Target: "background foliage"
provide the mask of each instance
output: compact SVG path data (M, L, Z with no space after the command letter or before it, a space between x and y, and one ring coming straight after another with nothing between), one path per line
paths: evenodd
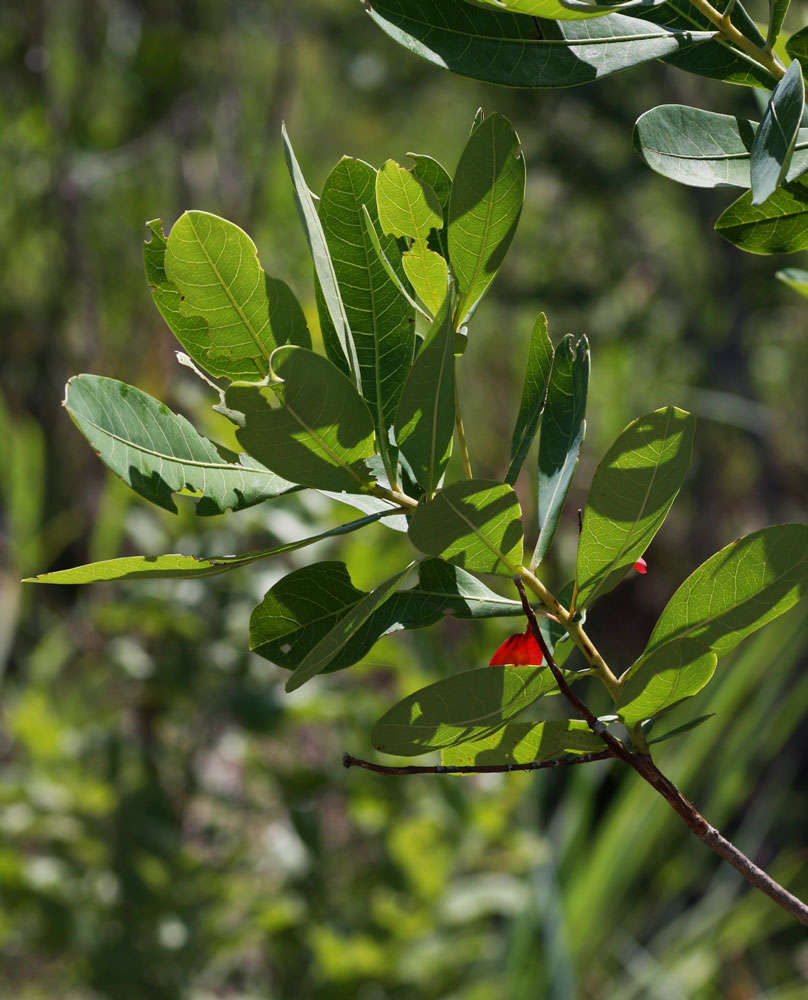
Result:
M649 576L620 586L592 615L591 628L616 663L638 654L666 597L691 568L730 539L768 523L805 518L808 436L803 384L808 352L802 301L770 277L783 260L743 255L712 233L712 221L734 195L680 188L646 170L631 150L631 125L651 103L684 103L756 118L749 94L655 65L568 92L511 92L450 76L396 49L355 6L331 0L251 3L45 1L0 9L0 219L2 357L2 529L6 561L0 579L0 652L3 656L0 967L5 992L20 998L397 997L481 1000L497 997L798 997L806 991L808 956L799 931L687 835L662 801L612 764L532 777L390 781L339 767L341 751L366 752L369 727L387 705L432 680L483 664L504 636L503 623L457 623L383 640L366 665L280 698L286 673L243 651L250 608L284 570L341 552L360 588L387 576L403 562L399 539L381 527L274 565L210 580L29 591L16 582L25 574L138 551L242 551L310 533L323 523L310 499L197 522L185 505L176 516L145 506L102 469L58 404L74 370L109 375L139 385L222 437L226 432L199 383L173 361L174 343L150 300L140 260L145 220L161 216L167 227L188 206L221 214L250 230L268 272L310 295L310 264L283 161L278 124L285 118L314 189L345 151L379 165L414 148L455 165L477 105L509 115L520 133L528 163L528 197L513 247L477 318L460 388L479 475L502 477L530 326L541 308L555 333L587 333L595 347L589 428L574 492L581 501L597 457L632 416L673 401L699 416L693 469L671 517L649 554ZM711 689L709 709L718 715L689 737L686 749L663 750L661 763L715 824L784 879L796 877L804 835L806 738L805 622L796 613L740 650ZM570 576L564 546L556 546L557 581ZM795 31L806 11L797 3L789 16ZM315 302L303 303L315 330Z

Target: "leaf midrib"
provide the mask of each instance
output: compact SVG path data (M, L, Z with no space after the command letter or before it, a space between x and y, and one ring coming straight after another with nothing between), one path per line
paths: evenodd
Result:
M198 244L227 297L236 311L259 352L269 364L269 355L261 342L252 324L235 298L210 255L196 228L192 214L188 213L188 222ZM264 275L263 271L256 257L256 263L259 269L260 274Z
M99 432L131 449L144 453L158 459L180 465L247 474L265 475L279 478L271 470L264 468L251 469L240 465L222 463L206 462L198 460L181 458L176 456L159 452L128 440L100 425L90 418L67 406L68 411L78 419L84 421ZM213 442L208 442L214 447Z

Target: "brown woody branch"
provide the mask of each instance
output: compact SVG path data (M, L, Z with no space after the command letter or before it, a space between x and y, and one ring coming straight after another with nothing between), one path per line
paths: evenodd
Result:
M775 881L715 829L682 794L676 786L656 766L650 756L630 750L614 737L577 696L567 683L540 631L537 620L528 600L520 575L514 578L531 631L539 646L562 694L594 732L603 740L612 756L619 758L630 766L663 797L697 837L731 865L749 882L772 899L803 924L808 925L808 906Z
M609 759L615 756L609 750L552 760L500 765L416 766L397 766L383 765L354 757L348 753L343 753L343 764L346 768L359 767L377 773L387 775L438 774L473 774L506 773L524 771L533 771L580 764Z

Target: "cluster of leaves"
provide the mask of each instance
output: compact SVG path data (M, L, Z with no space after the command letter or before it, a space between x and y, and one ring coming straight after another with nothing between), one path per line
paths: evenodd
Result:
M740 3L730 2L721 13L707 0L631 0L612 4L569 0L373 0L365 5L371 18L392 38L419 56L457 73L508 86L539 88L575 86L654 59L694 74L755 88L761 97L761 123L681 105L661 105L643 114L635 124L634 141L641 158L654 170L678 182L698 187L734 186L747 191L724 211L715 225L718 232L741 249L762 255L808 249L808 186L801 178L808 168L808 134L802 65L808 57L808 27L783 42L779 36L790 0L770 0L769 26L762 33ZM789 271L780 277L804 293L808 290L808 272Z
M610 675L580 627L591 604L616 586L646 551L677 496L690 462L695 424L690 414L669 405L635 420L622 432L595 472L581 525L575 577L556 600L535 575L553 540L584 440L590 358L587 339L568 336L553 347L543 314L535 321L504 482L473 478L458 405L456 369L467 342L469 321L498 270L516 229L525 193L525 165L518 137L505 117L478 113L453 178L435 159L417 154L409 170L389 160L380 170L346 157L332 170L318 199L310 192L285 132L286 155L303 226L312 252L324 353L315 353L304 316L290 287L263 272L252 240L234 224L203 212L185 212L166 237L156 221L145 247L146 273L156 305L195 366L227 382L216 408L231 419L244 453L237 454L201 436L189 422L137 388L104 377L80 375L69 382L64 405L103 461L140 495L172 511L175 493L195 496L198 515L238 510L303 489L315 490L359 508L365 516L297 542L236 556L137 555L33 577L44 584L131 578L193 578L217 574L380 521L407 534L419 557L367 592L356 588L344 563L318 562L293 571L275 584L251 614L251 649L292 672L285 687L292 692L316 675L357 664L383 634L431 625L446 615L470 619L520 615L521 605L489 588L480 575L521 576L554 615L543 624L559 665L579 646L586 661L569 679L596 673L611 691L618 719L642 746L655 719L708 683L720 655L795 604L808 585L808 525L784 525L753 533L722 550L697 569L670 599L641 655L618 680ZM548 670L503 665L462 672L408 696L381 719L371 735L376 748L405 757L440 750L446 762L521 763L600 749L599 741L577 718L531 723L512 720L555 687ZM513 486L538 433L538 539L525 566L522 510ZM456 438L465 475L449 483L445 476Z

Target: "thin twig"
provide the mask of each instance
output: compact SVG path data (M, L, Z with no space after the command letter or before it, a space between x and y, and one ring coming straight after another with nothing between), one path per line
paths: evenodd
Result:
M567 757L560 759L522 763L494 765L445 766L441 765L427 766L397 766L383 765L354 757L348 753L343 753L343 764L345 768L358 767L377 773L387 775L437 774L473 774L506 773L522 771L534 771L593 762L612 758L613 754L608 750L599 752Z
M649 755L634 752L626 747L612 735L570 688L540 632L537 621L526 595L521 577L515 576L514 581L519 591L531 631L539 646L562 694L587 723L592 731L604 741L614 757L621 759L630 766L663 797L697 837L731 865L751 884L767 895L803 924L808 925L808 906L775 881L715 829L682 794L676 786L657 767Z

